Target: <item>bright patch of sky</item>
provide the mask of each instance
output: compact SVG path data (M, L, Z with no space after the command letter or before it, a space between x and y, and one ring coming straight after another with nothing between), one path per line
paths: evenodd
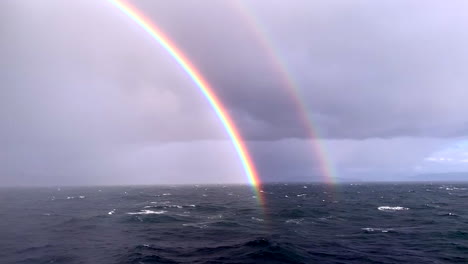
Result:
M466 171L468 170L468 140L464 139L462 140L448 145L444 148L433 153L429 156L425 158L421 166L417 166L416 170L420 171L443 172L451 171L455 172Z

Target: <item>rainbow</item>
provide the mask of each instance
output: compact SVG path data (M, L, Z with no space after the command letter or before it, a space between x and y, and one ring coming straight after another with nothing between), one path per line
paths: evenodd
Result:
M127 2L120 0L109 0L110 2L132 20L156 41L182 68L196 85L207 100L212 108L215 112L225 129L238 155L248 179L256 194L256 198L262 203L262 198L260 190L260 179L242 138L234 123L228 114L227 111L215 94L209 84L198 71L190 61L165 34L133 6Z
M312 144L312 150L315 154L319 162L319 167L320 173L326 182L333 184L336 183L336 173L333 165L325 148L319 139L318 129L313 124L313 120L309 113L307 105L302 98L301 91L296 84L285 63L281 59L275 50L273 42L269 38L264 26L261 23L248 8L246 4L242 5L241 1L233 0L232 2L235 8L249 25L259 44L265 52L277 76L281 78L282 86L287 89L291 98L294 102L297 109L296 109L308 134L308 138L316 140Z

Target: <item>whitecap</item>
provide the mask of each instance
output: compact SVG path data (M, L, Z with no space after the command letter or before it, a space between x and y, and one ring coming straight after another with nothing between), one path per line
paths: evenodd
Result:
M299 219L289 219L285 221L285 223L292 224L298 224L298 225L302 223L304 220L303 218Z
M146 208L153 208L157 207L170 208L177 208L181 209L184 207L180 205L174 205L168 204L170 205L154 206L150 205L146 206L143 207Z
M298 194L297 197L303 197L307 195L308 194Z
M81 199L87 198L84 196L79 196L80 200Z
M170 193L164 193L161 195L166 196L170 196L172 194Z
M167 211L162 210L158 211L146 210L142 210L139 212L130 212L126 214L133 215L140 215L157 214L163 214L167 212Z
M396 211L409 210L409 208L398 206L379 206L377 209L381 211Z
M262 222L264 221L264 219L253 217L251 217L252 220Z
M108 212L108 215L113 215L114 214L116 209L112 209L112 210Z
M318 220L323 221L327 221L332 218L334 217L330 215L328 216L318 218Z
M166 204L170 204L170 201L154 201L149 203L154 204L161 204L165 205Z
M73 199L76 197L70 196L67 197L68 200Z
M207 216L207 219L219 219L223 218L223 215L221 214L213 216Z
M360 229L366 232L378 232L387 233L394 230L392 229L394 228L377 228L365 227L367 228L362 228Z

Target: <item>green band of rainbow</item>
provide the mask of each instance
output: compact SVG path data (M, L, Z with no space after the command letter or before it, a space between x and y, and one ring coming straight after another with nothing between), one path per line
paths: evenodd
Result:
M234 146L249 181L256 193L257 199L262 202L261 195L259 191L260 185L260 181L254 165L250 156L237 128L224 107L208 83L193 65L190 61L164 33L134 7L127 2L118 0L108 0L136 23L143 29L177 62L193 81L208 101L210 105L215 112L225 129L231 141Z
M300 90L296 84L286 65L275 50L274 45L268 36L266 29L247 6L247 1L233 0L233 6L244 19L248 23L249 27L262 49L270 60L270 64L275 71L276 75L280 78L282 86L287 89L288 92L296 107L296 110L300 117L304 126L308 133L308 138L315 140L311 145L314 153L318 162L320 173L325 181L329 183L336 183L336 172L327 152L326 149L320 141L318 130L314 124L313 120L309 113L307 105L302 98Z

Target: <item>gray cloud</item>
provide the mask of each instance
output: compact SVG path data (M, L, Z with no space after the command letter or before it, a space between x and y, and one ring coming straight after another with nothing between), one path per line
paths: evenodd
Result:
M160 27L187 55L211 84L245 137L259 171L265 180L322 180L319 157L313 150L313 142L320 141L330 153L328 157L341 178L372 179L391 179L397 175L402 179L415 172L454 168L431 163L426 159L451 142L461 140L468 130L466 118L468 91L465 87L468 65L466 4L460 1L442 5L436 1L425 1L424 6L414 1L394 1L386 3L371 1L251 1L243 3L261 24L280 61L285 65L321 138L311 140L295 102L251 24L230 1L132 1ZM105 1L54 2L7 1L0 2L0 88L0 174L1 184L84 184L232 182L246 181L239 161L217 117L189 78L165 51L131 21Z
M465 28L468 22L464 14L468 6L461 1L442 6L436 1L429 1L422 7L415 2L397 1L390 3L377 3L370 1L358 1L351 3L344 1L321 2L299 1L257 1L245 3L257 20L263 22L267 38L273 46L279 59L286 65L300 92L299 96L308 106L309 113L325 138L355 138L413 136L451 137L464 135L468 129L464 114L468 90L463 86L467 82L465 71L468 65L468 55L465 48L468 38ZM217 89L218 93L234 112L237 120L248 136L253 139L274 139L292 137L305 137L309 134L301 127L295 107L265 51L258 40L252 25L227 4L217 6L220 11L208 16L206 6L178 12L173 19L178 23L161 22L188 53L203 70ZM150 14L153 9L149 5L143 5Z

